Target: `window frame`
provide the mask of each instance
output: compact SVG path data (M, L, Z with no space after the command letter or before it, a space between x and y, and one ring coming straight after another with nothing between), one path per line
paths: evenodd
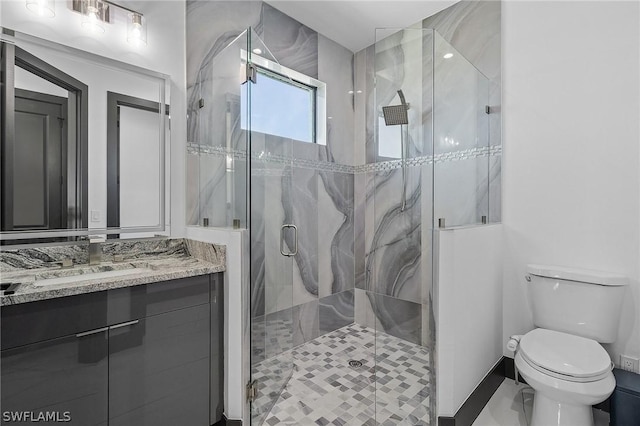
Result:
M271 77L282 80L282 81L304 89L313 89L315 93L313 100L315 104L311 107L315 110L313 114L313 133L311 142L299 141L302 143L314 143L318 145L327 145L327 140L326 87L326 83L299 72L287 67L283 66L276 62L253 53L249 55L246 50L241 49L241 58L244 64L250 63L256 67L256 74L264 73Z

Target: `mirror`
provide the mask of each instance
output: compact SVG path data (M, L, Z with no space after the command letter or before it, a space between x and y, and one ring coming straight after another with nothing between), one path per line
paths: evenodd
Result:
M169 121L169 76L5 29L1 39L2 113L2 156L0 224L3 244L10 240L39 239L67 239L78 235L103 234L121 238L150 236L168 232L169 224Z

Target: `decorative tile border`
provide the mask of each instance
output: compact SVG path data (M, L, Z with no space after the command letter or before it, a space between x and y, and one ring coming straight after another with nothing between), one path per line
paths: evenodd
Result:
M187 142L187 153L192 155L205 154L219 156L225 156L230 155L234 157L232 158L245 159L246 157L246 150L239 150L227 149L226 147L216 146L201 145L196 143L191 142Z
M392 170L405 166L410 167L420 166L426 164L435 164L493 156L502 156L502 145L494 145L487 147L479 147L463 150L444 153L433 156L424 156L411 158L404 160L393 160L353 166L324 161L295 158L267 152L251 152L251 159L255 162L260 162L265 164L277 164L314 170L356 174ZM223 147L200 145L193 143L187 143L187 154L198 155L231 156L236 159L246 159L246 150L234 150ZM266 168L263 174L282 173L281 171L275 171L267 172Z

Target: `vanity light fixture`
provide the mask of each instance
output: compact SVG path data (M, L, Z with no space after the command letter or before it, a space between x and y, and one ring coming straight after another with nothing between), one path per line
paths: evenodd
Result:
M55 0L26 0L26 8L35 14L42 17L46 17L53 18L55 15Z
M146 20L143 14L108 0L72 0L72 9L82 14L82 26L94 32L105 32L104 23L111 23L111 12L112 8L118 9L124 11L127 15L127 41L134 45L147 45L147 29ZM27 0L30 1L40 1L38 0ZM49 2L54 0L45 0Z

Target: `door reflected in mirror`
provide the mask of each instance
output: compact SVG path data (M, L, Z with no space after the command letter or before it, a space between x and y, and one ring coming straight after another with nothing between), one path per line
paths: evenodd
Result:
M107 190L108 198L107 223L109 228L121 228L146 226L151 227L159 223L164 202L161 195L160 178L163 174L163 148L161 144L158 123L158 115L161 111L161 105L157 102L113 92L107 92L107 115L108 129L107 152ZM165 105L164 113L169 115L169 107Z
M88 89L87 85L17 46L2 44L3 70L13 71L11 84L3 84L3 110L2 167L1 230L8 231L71 229L87 226L82 213L86 211L87 201L86 187L79 178L87 166L87 103Z

